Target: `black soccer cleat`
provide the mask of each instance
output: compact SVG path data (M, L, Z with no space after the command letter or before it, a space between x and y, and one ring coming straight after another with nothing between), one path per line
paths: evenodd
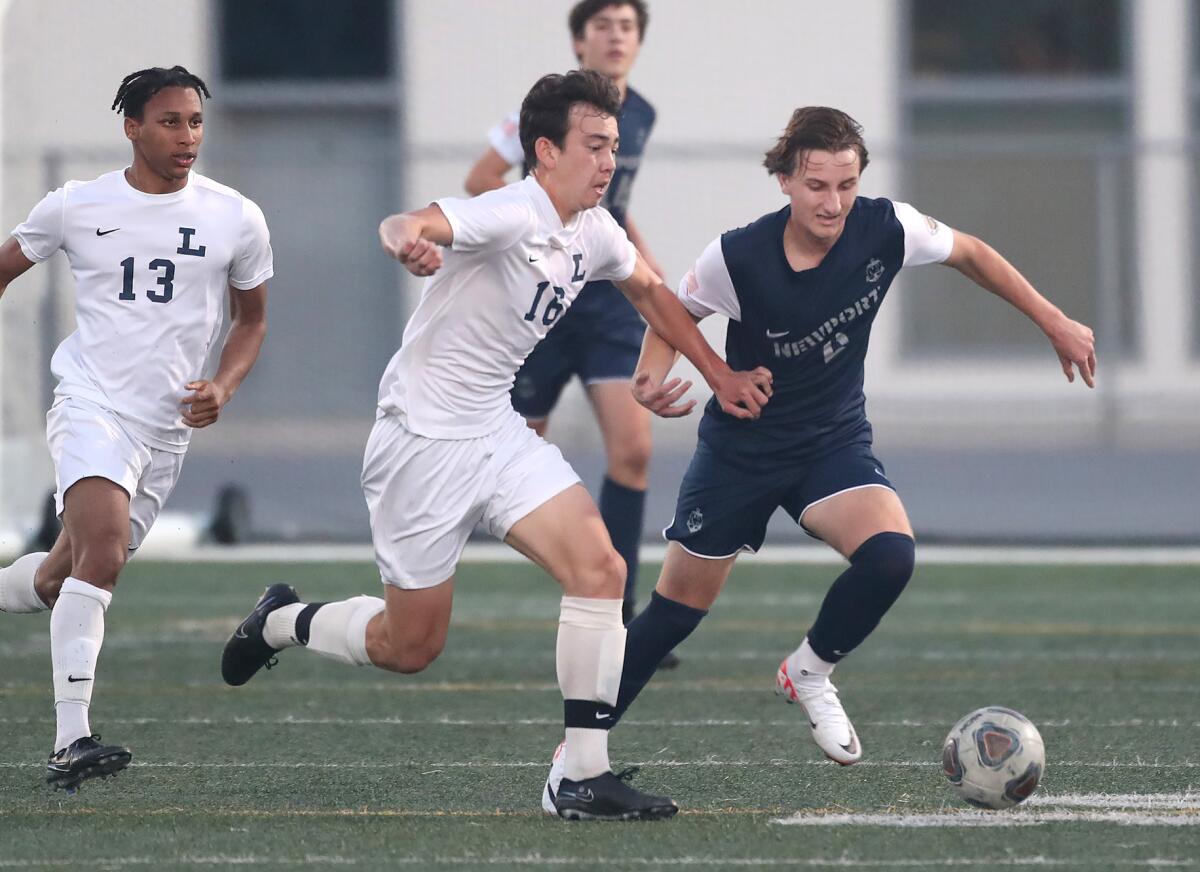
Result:
M296 590L288 584L279 583L268 586L251 612L241 623L228 640L223 651L221 665L222 678L229 685L240 686L246 683L263 667L270 668L275 665L277 650L266 643L263 633L267 617L271 612L283 606L299 602L299 596Z
M558 815L567 820L602 820L611 821L656 820L670 818L678 812L678 807L670 798L641 792L627 784L639 769L632 767L615 776L611 771L582 781L562 780L553 799Z
M131 762L131 753L128 749L120 746L101 744L99 734L80 738L50 756L47 765L47 783L56 789L63 789L73 794L82 782L90 778L114 776Z

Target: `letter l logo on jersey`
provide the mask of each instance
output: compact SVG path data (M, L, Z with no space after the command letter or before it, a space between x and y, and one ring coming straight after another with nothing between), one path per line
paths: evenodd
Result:
M177 249L177 253L181 255L190 255L200 257L204 257L206 252L206 246L201 245L197 248L191 248L191 237L197 233L196 228L179 227L179 232L182 236L182 240L181 244Z

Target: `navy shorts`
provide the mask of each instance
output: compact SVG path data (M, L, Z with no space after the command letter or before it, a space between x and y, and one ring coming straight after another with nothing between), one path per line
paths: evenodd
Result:
M586 385L599 382L628 380L634 374L646 327L636 310L613 285L605 283L588 284L580 297L534 349L517 374L511 394L513 408L526 419L545 419L555 406L563 389L574 375Z
M802 464L790 464L782 471L778 468L758 468L737 464L719 455L705 441L700 441L680 487L674 519L664 531L666 540L679 542L689 553L706 558L725 558L743 551L756 552L763 544L768 522L777 507L782 507L803 529L802 516L809 507L829 497L845 491L870 486L894 487L885 475L883 464L873 455L870 444L855 443Z

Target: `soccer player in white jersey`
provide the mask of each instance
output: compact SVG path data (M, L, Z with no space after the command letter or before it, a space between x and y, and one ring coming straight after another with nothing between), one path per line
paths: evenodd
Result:
M476 523L547 570L563 586L557 646L557 674L565 702L565 774L554 810L567 819L647 819L668 817L678 810L670 799L637 791L610 770L606 730L616 698L625 638L621 612L625 565L611 544L596 506L558 450L527 427L508 399L515 372L536 343L566 311L586 281L613 279L650 323L695 363L728 413L743 419L758 416L770 393L769 372L735 373L712 351L672 292L662 285L600 202L614 171L620 97L608 78L589 70L539 79L523 101L519 129L532 172L525 180L470 200L444 199L417 211L388 217L379 227L383 248L416 275L431 277L381 382L376 423L367 445L362 479L385 596L306 606L286 584L272 585L227 643L221 669L227 683L243 684L281 649L297 644L333 659L405 673L420 672L440 654L447 636L456 564Z
M635 370L646 325L636 310L611 282L589 282L554 332L531 353L517 373L512 393L513 406L539 434L545 436L550 416L568 382L576 376L584 386L603 439L607 468L597 496L599 509L614 546L628 567L622 616L626 624L633 619L645 501L652 442L651 415L635 401L627 385ZM567 21L573 50L581 68L599 71L614 82L623 99L618 121L621 146L616 170L601 205L610 212L657 275L665 275L652 256L629 211L631 194L656 117L655 109L628 81L643 44L650 17L644 0L579 0L570 10ZM472 167L463 185L472 196L504 186L509 169L526 163L520 139L518 113L513 113L487 133L488 147ZM679 659L671 653L660 666L674 669Z
M116 774L132 759L128 748L104 743L91 730L88 714L104 632L104 618L122 567L140 545L176 483L192 430L214 423L255 362L265 334L266 283L273 273L268 230L261 209L237 192L191 171L203 137L203 98L210 95L201 79L178 66L140 70L124 78L112 107L124 115L124 131L132 146L132 165L87 182L71 181L46 196L0 247L0 294L16 278L60 249L66 253L76 284L76 329L57 349L50 364L57 381L54 403L47 416L47 438L56 474L56 503L64 529L50 551L25 555L0 572L0 611L15 613L51 610L50 631L57 732L48 765L48 783L73 792L85 779ZM215 375L209 380L202 373L211 344L217 340L227 295L233 319Z

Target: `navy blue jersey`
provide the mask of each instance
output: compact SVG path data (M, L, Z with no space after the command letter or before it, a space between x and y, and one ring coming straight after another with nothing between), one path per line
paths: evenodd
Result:
M890 200L857 198L848 216L842 233L818 266L797 272L788 264L782 238L791 213L790 205L747 226L722 234L719 244L740 309L740 319L728 322L725 357L733 370L750 370L762 365L774 373L773 396L757 421L739 420L722 411L714 398L707 404L699 429L700 438L725 457L776 462L809 459L847 445L871 443L872 431L865 414L864 365L873 320L905 258L905 231Z
M631 88L627 88L618 123L620 141L614 174L600 205L606 208L624 229L632 188L646 144L656 118L655 110L643 97ZM595 282L587 284L572 306L577 312L588 310L593 312L607 310L614 306L623 307L631 318L638 319L636 311L615 286L608 282Z

